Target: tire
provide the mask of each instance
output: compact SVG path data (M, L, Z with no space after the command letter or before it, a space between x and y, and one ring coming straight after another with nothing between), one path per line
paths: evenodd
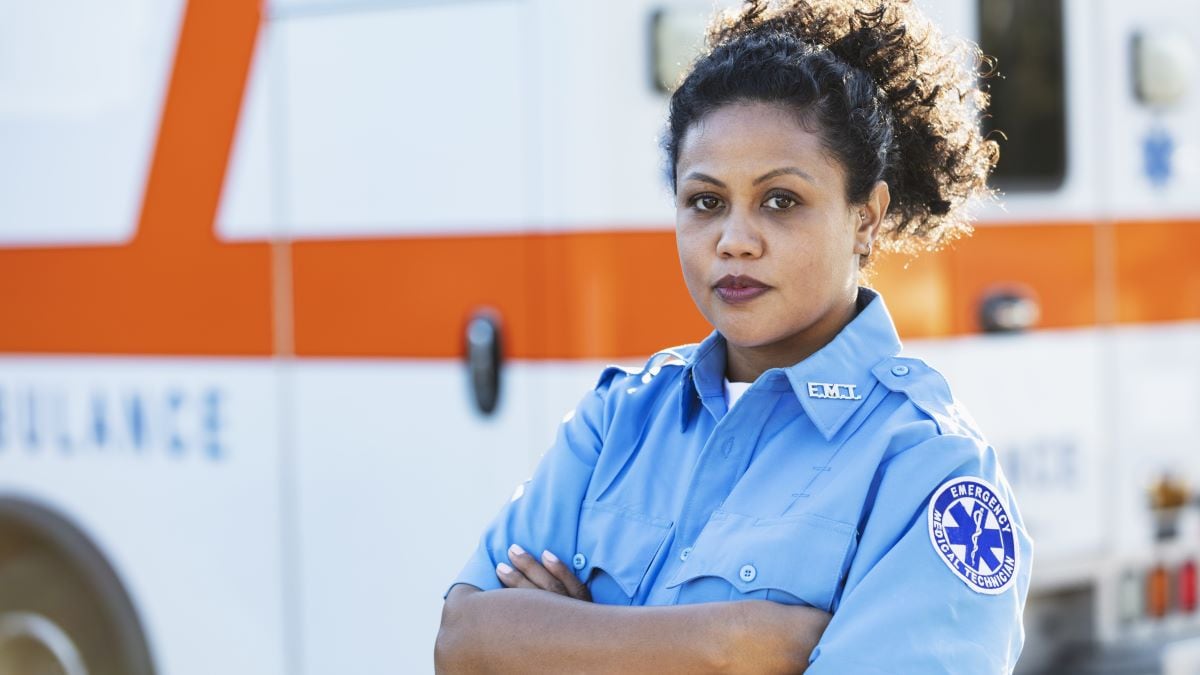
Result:
M154 671L142 630L126 594L113 573L93 546L81 547L82 535L73 542L64 541L62 532L50 533L23 519L6 518L12 514L0 510L0 675L151 675Z

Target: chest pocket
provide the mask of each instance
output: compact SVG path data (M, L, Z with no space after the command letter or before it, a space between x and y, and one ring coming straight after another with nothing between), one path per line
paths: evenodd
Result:
M671 529L672 521L646 515L623 507L592 502L583 504L581 513L577 549L573 562L581 579L588 583L594 602L605 604L630 605L636 596L649 569Z
M718 511L712 516L681 566L668 584L668 588L679 587L679 604L736 599L765 599L787 604L803 604L830 611L857 545L856 529L851 525L809 514L765 519Z

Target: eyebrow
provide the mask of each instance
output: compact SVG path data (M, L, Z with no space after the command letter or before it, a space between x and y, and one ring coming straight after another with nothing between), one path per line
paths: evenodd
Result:
M753 184L756 185L781 175L795 175L811 183L816 182L811 175L796 167L785 167L779 169L773 170L754 180Z
M696 180L709 183L721 188L726 188L727 186L721 181L704 173L696 172L692 172L685 176L683 180Z
M811 183L816 182L811 175L796 167L786 167L773 170L761 176L753 181L754 186L763 182L782 175L795 175ZM728 187L721 181L704 173L696 172L690 172L683 180L696 180L709 183L721 188Z

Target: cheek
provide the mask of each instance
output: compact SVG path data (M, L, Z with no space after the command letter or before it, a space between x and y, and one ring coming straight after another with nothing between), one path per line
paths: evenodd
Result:
M842 255L842 248L850 249L842 245L839 234L831 233L823 236L800 237L790 240L786 246L778 245L777 250L782 261L780 272L783 277L788 279L791 285L804 296L811 297L810 293L822 291L830 286L839 285L842 275L842 266L853 260L849 253Z
M814 258L817 253L827 267L836 267L842 264L843 259L850 260L853 256L853 251L855 243L854 230L843 225L840 220L830 217L832 223L821 229L818 236L814 237L812 244Z
M698 305L703 304L707 285L706 280L708 276L708 258L704 254L704 249L695 238L681 237L677 235L677 245L680 265L684 282L689 294Z
M703 243L695 233L686 230L676 229L676 241L679 260L685 277L688 278L702 271L705 263L704 248Z

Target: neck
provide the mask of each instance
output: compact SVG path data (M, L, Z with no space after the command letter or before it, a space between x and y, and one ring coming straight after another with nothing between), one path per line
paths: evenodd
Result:
M857 292L848 302L840 303L807 329L797 334L770 344L754 346L740 346L726 342L726 377L733 382L753 382L764 372L772 368L782 368L791 366L802 361L829 343L857 314Z

